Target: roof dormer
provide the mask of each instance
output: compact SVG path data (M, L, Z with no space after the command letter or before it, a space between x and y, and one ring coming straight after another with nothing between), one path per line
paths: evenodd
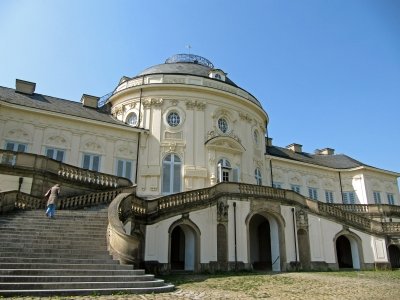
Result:
M211 69L209 72L209 77L215 79L219 80L224 81L226 80L226 76L227 74L221 70L219 69Z

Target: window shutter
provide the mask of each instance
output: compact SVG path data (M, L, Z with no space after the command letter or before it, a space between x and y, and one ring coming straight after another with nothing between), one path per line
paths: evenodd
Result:
M234 168L233 171L233 180L231 181L235 182L239 182L239 180L240 182L239 177L240 172L239 174L240 169L238 168Z

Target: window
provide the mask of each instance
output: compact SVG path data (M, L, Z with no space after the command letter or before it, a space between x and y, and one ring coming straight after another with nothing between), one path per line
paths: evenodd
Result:
M300 186L298 185L293 185L292 183L291 188L291 190L295 192L300 193Z
M394 195L392 193L388 193L387 196L387 200L389 205L395 205L394 202Z
M11 141L6 141L5 148L5 150L8 150L18 152L26 152L27 150L27 144Z
M129 160L121 159L117 159L116 174L116 175L120 177L124 177L129 179L132 180L133 168L133 161Z
M167 194L177 193L181 191L181 160L177 155L173 154L168 154L164 159L162 169L163 167L162 174L163 178L162 179L162 193Z
M178 113L176 112L170 112L167 117L167 121L168 123L171 127L175 127L179 125L180 123L180 117Z
M344 192L342 193L343 199L343 204L355 204L355 193L352 191L347 191L349 192Z
M315 188L310 187L308 188L309 198L310 198L314 200L318 200L318 196L317 189Z
M49 148L47 148L46 151L46 156L50 158L54 159L58 161L63 162L65 154L65 151L61 149Z
M262 185L262 179L261 172L259 168L256 168L255 170L255 174L256 184L258 185Z
M373 191L373 196L375 204L381 204L381 195L379 191Z
M138 125L137 124L138 118L136 113L134 112L133 112L129 114L126 121L129 125L134 126Z
M83 161L82 166L85 170L86 169L94 171L99 171L100 167L100 156L98 155L85 153L84 155L83 153Z
M282 188L282 183L278 182L273 182L272 187L275 188Z
M259 134L257 130L254 130L253 135L254 142L257 146L259 143Z
M221 75L217 73L216 75L215 73L215 78L221 80L222 79Z
M227 119L221 118L219 119L218 120L218 128L222 131L220 132L227 133L228 129L228 124L226 120Z
M230 162L226 159L220 159L217 166L218 170L218 182L229 182L230 180L230 174L232 169L231 166Z
M325 197L326 203L334 203L333 191L330 191L326 190L325 193Z

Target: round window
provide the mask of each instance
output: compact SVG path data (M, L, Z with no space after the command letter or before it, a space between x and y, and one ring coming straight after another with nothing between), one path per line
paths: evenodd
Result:
M219 119L218 120L218 128L224 133L226 133L228 130L228 124L226 120L227 119L221 118Z
M133 112L134 113L129 114L127 118L127 123L132 126L136 126L137 125L138 117L137 119L137 114Z
M177 126L180 124L180 117L178 113L176 112L172 112L168 114L167 119L168 124L172 127L176 127Z

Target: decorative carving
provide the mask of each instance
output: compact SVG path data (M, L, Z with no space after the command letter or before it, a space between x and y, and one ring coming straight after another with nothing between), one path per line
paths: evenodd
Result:
M24 130L20 129L13 129L8 132L7 136L16 140L28 140L29 136Z
M196 101L198 100L192 101L188 100L187 102L186 100L186 107L188 110L192 110L197 109L199 111L204 111L206 104L204 102Z
M48 138L48 144L53 145L60 145L65 146L67 143L65 139L61 136L52 136Z
M172 106L177 106L178 104L178 100L174 99L171 99L170 101Z
M163 105L164 100L161 98L158 99L154 98L147 98L143 100L143 106L146 108L150 108L151 106L160 107Z
M219 201L217 205L217 210L218 222L227 222L228 220L228 213L229 205L228 205L223 201Z
M164 78L164 83L177 84L183 84L185 83L185 79L180 77L173 77L167 76L169 77Z
M84 150L87 150L92 151L98 153L100 153L102 148L100 145L93 141L88 141L88 142L84 144Z
M299 209L301 210L296 210L296 224L298 229L308 229L308 215L305 210Z
M210 130L207 134L207 141L213 138L218 137L230 137L234 139L241 144L241 139L232 131L226 133L218 132L214 130Z
M252 119L249 114L245 113L247 114L240 112L239 113L239 117L243 120L248 122L251 123Z

